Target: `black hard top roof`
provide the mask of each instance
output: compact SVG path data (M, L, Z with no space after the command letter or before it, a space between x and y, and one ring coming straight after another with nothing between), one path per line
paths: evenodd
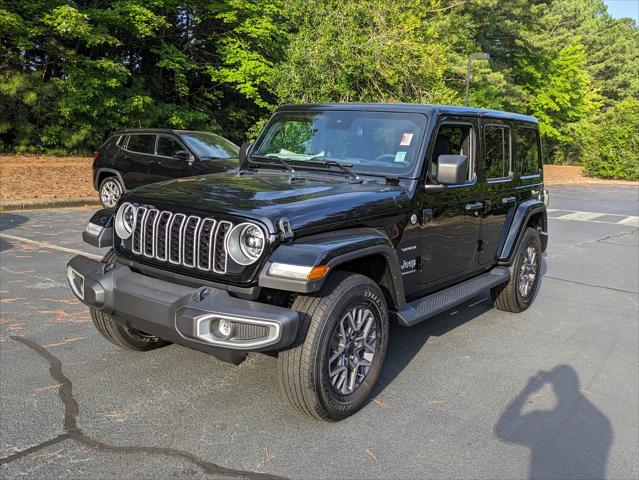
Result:
M442 115L468 116L493 118L507 120L513 120L538 124L538 120L534 117L515 113L496 110L457 106L452 106L429 104L387 103L327 103L325 104L287 104L278 108L279 111L323 110L378 111L398 112L407 113L420 113Z

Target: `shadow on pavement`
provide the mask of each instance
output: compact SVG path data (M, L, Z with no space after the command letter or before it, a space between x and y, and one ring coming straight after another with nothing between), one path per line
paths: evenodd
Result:
M25 223L29 220L27 217L20 215L8 213L2 213L0 216L0 232L4 233L5 232L10 229ZM0 252L2 252L10 249L11 245L6 241L2 238L0 238Z
M529 479L605 479L609 452L613 439L613 431L609 420L582 392L577 372L569 365L558 365L549 372L541 371L529 380L524 388L505 409L495 427L495 433L502 441L528 447L531 451ZM550 410L534 410L523 414L523 409L534 400L535 394L546 384L552 385L556 398L556 406Z
M476 298L414 326L409 328L391 324L391 330L389 336L390 340L383 367L372 395L372 399L381 393L386 387L392 383L395 379L421 350L430 337L438 337L472 320L493 308L489 294Z

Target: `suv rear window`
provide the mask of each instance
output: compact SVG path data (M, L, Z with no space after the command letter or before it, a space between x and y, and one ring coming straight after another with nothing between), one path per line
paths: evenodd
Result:
M509 178L511 171L510 128L502 126L489 125L484 128L485 156L485 177L488 179L496 179Z
M155 140L156 135L152 134L131 134L127 146L127 150L140 153L151 154L154 152Z
M516 162L520 164L519 167L520 176L538 175L540 171L539 152L538 134L536 130L532 128L517 127L515 134L515 154Z

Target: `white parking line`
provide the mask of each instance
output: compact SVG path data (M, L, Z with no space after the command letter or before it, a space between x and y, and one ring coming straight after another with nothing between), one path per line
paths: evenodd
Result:
M574 212L569 214L568 214L555 218L563 220L572 220L589 221L601 216L601 214L592 212Z
M78 254L86 256L97 260L101 260L103 258L101 256L97 255L74 249L72 249L48 243L15 236L3 233L0 233L0 238L4 238L10 240L34 245L49 249L63 252L67 253Z
M619 222L618 223L626 225L634 226L635 227L639 227L639 217L636 217L630 216Z
M563 209L548 209L548 213L559 212L571 212L557 217L550 217L554 220L567 220L582 221L598 223L625 225L635 227L639 227L639 216L632 216L608 213L590 212L586 212ZM610 220L611 216L619 219L617 220ZM607 220L597 220L605 217Z

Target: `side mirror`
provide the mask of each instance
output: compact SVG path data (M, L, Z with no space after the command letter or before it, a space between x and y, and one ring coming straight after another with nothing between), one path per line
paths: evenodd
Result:
M446 185L457 185L466 183L468 176L468 157L464 155L439 155L437 162L437 168L436 179L439 184Z
M253 144L250 142L244 142L241 146L239 152L239 158L240 168L242 169L248 167L248 157L249 151Z
M186 161L189 165L192 165L194 161L194 157L188 152L184 150L179 150L174 152L172 156L177 159Z

